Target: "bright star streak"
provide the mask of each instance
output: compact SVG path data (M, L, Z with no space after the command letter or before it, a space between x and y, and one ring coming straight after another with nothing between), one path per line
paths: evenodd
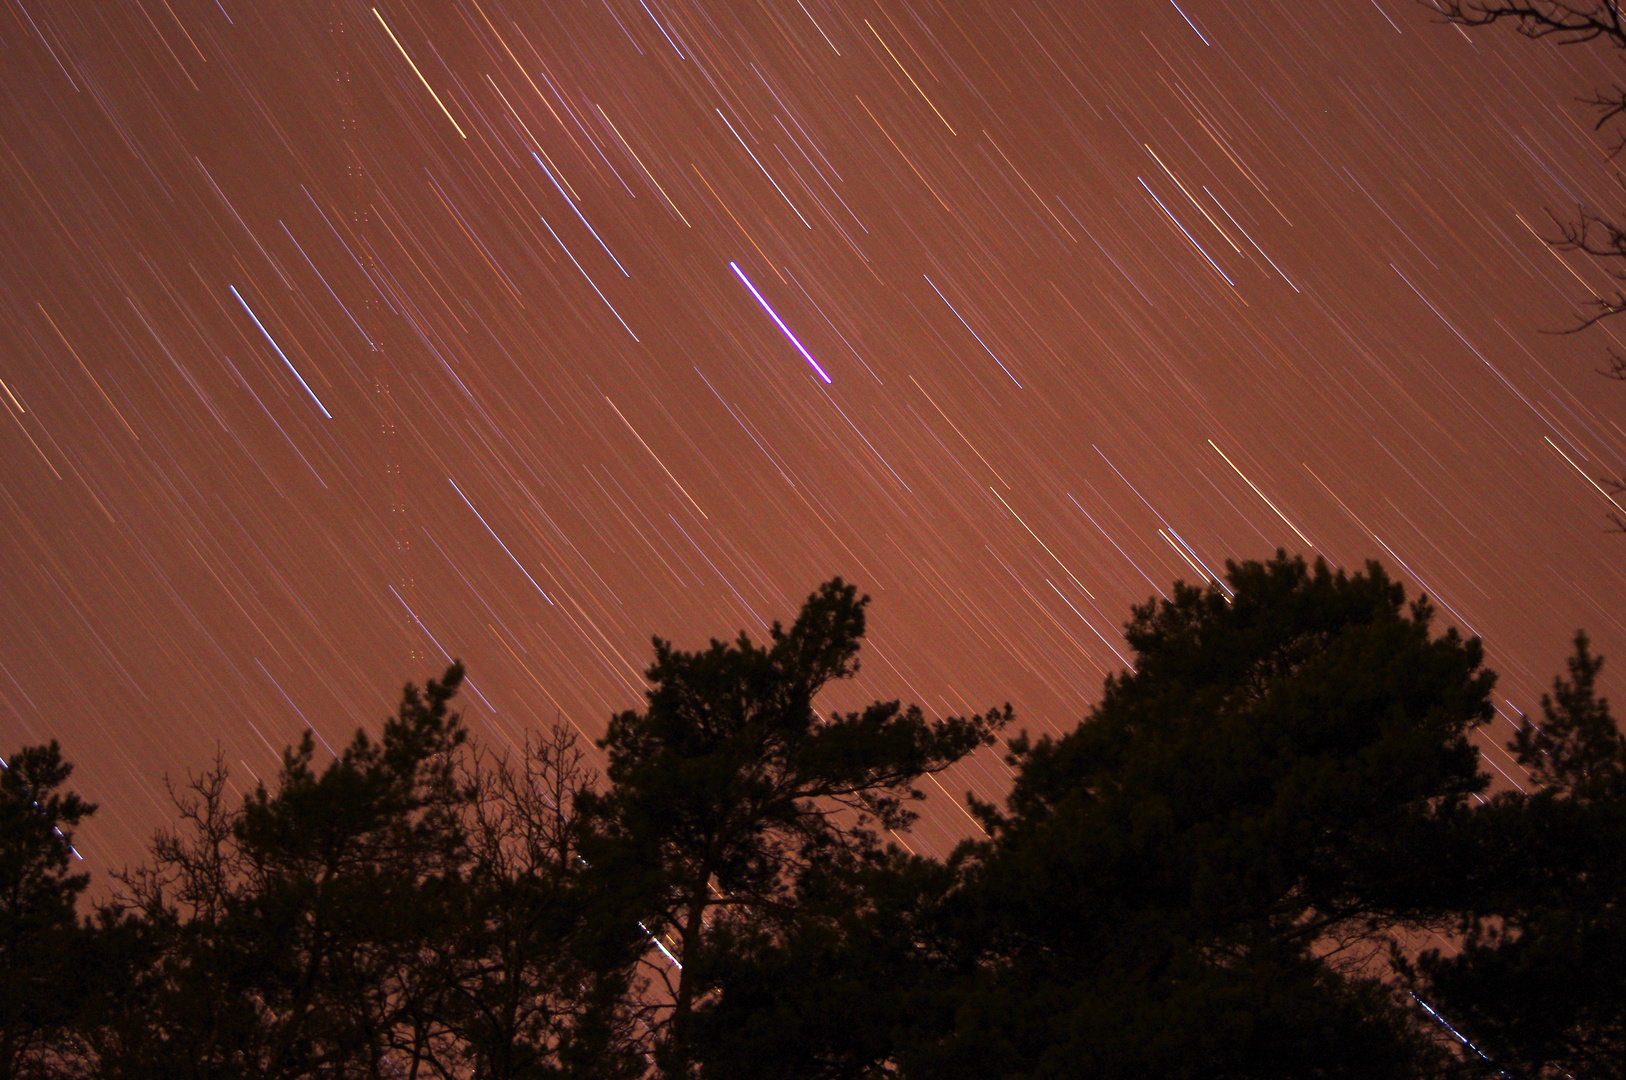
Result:
M521 571L550 605L554 605L552 599L533 578L503 541L499 537L472 503L451 478L447 478L462 499L496 541L510 557Z
M533 158L548 176L550 180L582 223L592 234L612 260L626 277L631 277L596 231L566 193L552 173L542 161L540 157L533 151Z
M1050 580L1046 578L1046 583L1080 619L1084 624L1098 638L1129 668L1133 668L1133 663L1126 657L1103 635L1095 627Z
M389 589L415 624L422 630L428 639L441 654L448 664L455 663L454 659L411 607L394 587L390 584ZM498 712L496 708L477 687L473 681L465 676L465 682L469 687L494 714Z
M1171 0L1171 4L1199 37L1204 42L1205 46L1211 46L1211 44L1198 28L1174 0Z
M77 860L83 861L83 857L70 842L69 849ZM60 838L67 840L66 834L63 833L60 827L53 825L53 832ZM10 765L2 758L0 758L0 768L4 768L10 771ZM43 812L37 800L31 800L33 806Z
M428 81L424 76L377 9L373 7L372 11L415 73L462 138L466 140L467 136Z
M661 31L663 35L674 50L680 59L686 59L663 25L650 10L647 4L643 0L639 0L640 4L652 20Z
M1168 209L1145 182L1141 177L1136 178L1141 185L1188 240L1231 287L1235 289L1235 284L1201 246L1190 233Z
M318 739L329 753L338 756L331 746L327 741L292 700L256 657L255 663L278 693L305 725L308 730Z
M966 321L930 279L923 273L923 277L964 326L996 362L1012 381L1021 389L1021 384L992 351L978 334Z
M1207 442L1248 485L1295 533L1305 545L1311 547L1315 546L1258 487L1235 464L1210 438Z
M548 230L595 291L635 342L639 341L638 337L632 331L603 293L552 228L546 218L539 215L539 219L543 221Z
M719 110L714 110L733 134L743 148L790 207L807 228L811 229L811 225L791 201L788 196L751 150L723 113Z
M253 320L288 368L293 373L327 418L332 419L331 415L305 380L295 368L252 310L233 285L228 285L230 289Z
M1193 564L1192 559L1196 558L1196 553L1190 548L1158 510L1134 487L1117 467L1098 447L1091 445L1096 452L1126 486L1159 520L1170 534L1163 537L1198 573L1205 575L1229 594L1234 596L1234 591L1223 578L1215 574L1199 559ZM1188 558L1181 550L1182 545L1192 555ZM1174 540L1179 540L1178 546Z
M673 483L697 511L703 519L710 520L698 504L666 466L659 457L621 412L611 399L606 394L605 399L611 406L623 423L655 461Z
M832 380L807 350L789 329L735 263L731 261L729 265L736 275L747 288L770 317L826 384L830 384Z
M1296 293L1301 292L1281 269L1247 232L1236 219L1213 195L1205 185L1203 189L1228 218L1270 264L1285 281L1290 285Z
M1549 437L1544 436L1544 441L1563 457L1566 462L1608 501L1622 511L1626 511L1626 507L1622 507L1614 498L1584 471Z
M1032 537L1038 542L1069 577L1083 592L1093 600L1095 595L1086 587L1078 579L1053 551L995 489L991 487L989 489Z

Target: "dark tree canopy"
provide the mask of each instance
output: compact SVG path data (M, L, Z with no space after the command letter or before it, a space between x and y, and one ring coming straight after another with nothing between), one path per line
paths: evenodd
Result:
M416 1075L502 1080L562 1076L617 1078L638 1073L625 1001L638 938L631 925L605 927L595 914L601 907L581 889L573 796L590 781L570 738L560 732L528 750L521 762L476 760L466 751L466 731L449 705L463 677L460 665L420 691L410 685L377 739L360 730L337 757L319 768L311 735L287 751L274 789L261 785L234 809L223 765L196 778L177 800L183 826L155 838L152 865L124 875L121 903L102 915L104 931L126 973L127 991L110 994L89 1036L100 1077L376 1077Z
M235 809L228 804L228 777L222 764L196 779L178 802L184 827L155 838L153 865L123 876L124 933L148 949L130 954L135 992L108 1002L109 1020L97 1033L104 1074L129 1076L268 1077L365 1074L430 1035L412 1021L430 982L415 963L443 924L447 895L455 882L463 848L455 752L466 736L449 703L463 675L456 665L421 694L411 685L376 741L361 730L337 758L318 770L311 733L286 751L275 789L259 786Z
M855 675L868 598L836 578L811 595L788 630L775 622L764 646L741 634L732 645L715 640L703 652L681 652L657 637L646 710L616 715L600 745L607 750L609 789L580 803L602 826L602 860L640 869L647 886L641 922L672 959L656 968L667 983L670 1012L654 1021L671 1028L663 1038L663 1061L675 1075L689 1068L686 1025L711 978L710 940L726 928L751 922L793 903L796 889L810 876L834 874L842 863L875 849L875 829L903 830L915 819L909 804L923 797L914 784L990 742L1009 717L1008 707L979 716L928 721L918 707L880 701L859 712L818 716L814 699L828 683Z
M1011 745L1018 776L1004 811L978 806L992 838L963 851L965 947L975 950L976 974L957 986L956 1029L919 1059L935 1075L1034 1077L1077 1075L1128 1076L1409 1075L1425 1054L1380 976L1390 932L1431 925L1450 913L1452 837L1471 797L1485 786L1468 733L1492 715L1478 641L1432 634L1427 602L1411 603L1375 563L1354 576L1280 555L1270 562L1229 566L1230 589L1178 586L1172 598L1136 608L1127 629L1136 669L1108 679L1101 700L1075 732Z
M645 707L611 718L602 780L569 730L558 726L511 756L474 749L451 705L462 669L407 692L377 738L361 732L332 760L320 761L310 736L287 751L277 779L236 801L219 762L178 793L179 826L156 837L149 865L116 876L120 895L83 923L74 914L86 877L70 872L70 830L91 808L61 789L70 771L54 744L17 753L0 783L0 1077L550 1080L793 1080L1322 1077L1385 1078L1626 1076L1626 742L1597 686L1601 663L1580 635L1568 670L1509 745L1528 774L1523 790L1490 791L1470 735L1492 715L1480 642L1433 627L1433 610L1371 564L1354 575L1282 555L1228 566L1227 585L1185 586L1133 610L1125 631L1136 665L1106 680L1099 701L1072 732L1007 744L1015 781L1002 804L971 803L986 832L941 860L905 850L920 780L992 742L1011 711L933 721L893 701L821 716L818 694L856 671L868 600L838 578L811 595L790 627L688 653L657 639Z
M1569 662L1569 677L1555 679L1552 693L1543 697L1541 723L1525 719L1508 747L1528 773L1525 793L1501 793L1485 809L1479 826L1489 835L1484 885L1463 917L1463 946L1453 953L1429 952L1422 957L1415 981L1495 1064L1484 1071L1519 1077L1626 1077L1626 742L1596 684L1601 665L1583 633Z
M87 972L74 960L81 943L75 905L90 880L88 873L73 873L72 830L95 811L95 807L63 788L72 771L54 740L47 745L24 747L0 767L0 1078L44 1076L55 1054L64 1049L64 1038L78 1001L84 995Z

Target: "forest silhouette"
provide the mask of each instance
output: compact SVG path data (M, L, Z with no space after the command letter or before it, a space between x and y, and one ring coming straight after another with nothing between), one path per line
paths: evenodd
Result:
M1280 554L1134 609L1125 629L1135 667L1110 677L1084 721L1062 737L1004 739L1015 782L1002 807L970 800L984 833L937 860L899 846L922 798L918 782L1008 735L1011 708L938 721L893 701L821 716L819 691L856 673L868 599L836 578L810 596L791 626L686 653L656 638L645 707L610 719L599 777L568 727L541 732L517 755L475 745L451 706L463 669L404 692L397 714L328 760L307 737L286 751L277 780L236 801L220 760L175 790L176 821L86 916L87 875L71 873L72 831L95 810L67 789L70 769L56 743L21 749L0 773L0 1077L870 1078L1623 1076L1626 1067L1626 743L1595 687L1600 664L1580 635L1567 672L1508 744L1527 777L1494 792L1469 734L1494 716L1480 642L1431 628L1432 610L1371 564L1354 575Z

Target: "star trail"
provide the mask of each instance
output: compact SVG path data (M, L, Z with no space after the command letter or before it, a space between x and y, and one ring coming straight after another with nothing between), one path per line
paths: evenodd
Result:
M1070 728L1128 654L1119 632L1131 604L1280 547L1354 569L1372 557L1436 600L1442 622L1485 637L1505 719L1532 705L1583 626L1602 654L1626 660L1620 603L1626 542L1607 525L1626 466L1626 390L1597 375L1617 328L1564 336L1609 269L1545 242L1579 205L1612 210L1620 173L1581 96L1614 80L1609 53L1445 25L1421 3L969 0L289 0L2 1L0 220L0 446L0 727L5 749L58 737L100 814L76 836L90 866L127 863L169 811L163 784L222 756L241 786L267 775L306 725L334 746L455 655L474 680L460 700L475 734L501 747L558 718L596 737L612 712L637 706L652 632L688 648L791 617L817 583L838 573L874 596L863 674L830 708L901 697L938 716L1009 702L1034 733ZM991 750L944 776L911 843L941 853L970 827L959 797L999 798L1009 771ZM1501 722L1480 734L1493 768L1509 770Z

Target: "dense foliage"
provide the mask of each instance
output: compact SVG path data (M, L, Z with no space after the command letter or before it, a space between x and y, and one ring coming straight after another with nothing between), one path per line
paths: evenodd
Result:
M176 791L178 819L89 919L76 914L87 877L71 873L71 830L95 809L64 790L70 771L56 746L24 748L0 775L0 1077L859 1078L1621 1076L1626 1055L1626 743L1596 687L1600 663L1580 637L1569 671L1509 745L1529 776L1525 789L1491 792L1469 735L1493 716L1479 642L1445 631L1374 564L1354 576L1280 555L1135 609L1125 631L1136 666L1108 680L1096 707L1066 736L1007 741L1015 782L1003 806L971 803L986 833L938 861L883 840L911 824L921 779L994 742L1011 710L934 721L894 701L821 717L819 691L855 673L868 600L837 579L810 597L792 626L689 653L656 639L645 708L611 718L600 778L567 728L544 733L515 756L474 748L451 705L463 672L406 690L396 716L321 763L309 736L286 752L278 779L237 801L220 762Z

